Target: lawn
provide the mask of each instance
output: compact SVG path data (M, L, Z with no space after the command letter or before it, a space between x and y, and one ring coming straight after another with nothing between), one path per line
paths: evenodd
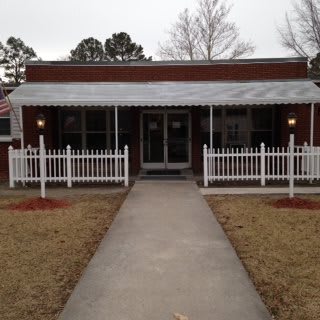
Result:
M281 197L275 196L206 196L206 199L236 250L262 298L276 320L318 320L320 313L320 210L278 209L272 207L272 203ZM304 196L303 198L320 201L320 196Z
M22 201L23 197L0 197L0 312L2 320L49 320L57 318L83 271L112 222L126 196L126 192L114 194L104 195L81 196L66 199L71 203L71 207L66 209L57 209L50 211L30 211L24 212L7 210L8 205Z

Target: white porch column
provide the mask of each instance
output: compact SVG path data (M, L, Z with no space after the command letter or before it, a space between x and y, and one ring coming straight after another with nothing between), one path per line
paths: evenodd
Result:
M116 105L115 110L115 148L117 151L118 153L118 108Z
M210 106L210 151L212 151L213 145L213 106Z
M24 155L25 144L24 143L23 121L23 113L22 106L19 106L19 114L20 132L20 137L21 149ZM22 183L23 186L25 186L25 182L24 179L26 175L26 171L27 167L25 164L25 159L23 156L23 159L21 161L21 178L23 178Z
M314 103L311 103L310 126L310 146L309 144L310 153L313 153L314 137ZM314 159L312 155L310 155L310 172L312 176L314 173ZM313 180L314 179L310 178L309 183L312 184Z
M21 148L22 149L24 149L24 139L23 124L23 113L22 106L19 106L19 116L20 120L19 118L21 132L20 132Z

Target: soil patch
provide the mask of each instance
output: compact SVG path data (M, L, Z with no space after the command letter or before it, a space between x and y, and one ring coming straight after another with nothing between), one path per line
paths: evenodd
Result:
M37 198L26 199L21 202L17 204L13 203L8 206L8 209L12 210L21 211L27 211L46 210L51 210L65 208L71 207L69 202L65 200L53 199L47 199L49 198L44 199L39 197Z
M311 200L309 199L304 199L296 197L292 198L286 198L277 200L273 203L273 207L278 208L284 208L301 209L312 210L316 210L320 209L320 202Z

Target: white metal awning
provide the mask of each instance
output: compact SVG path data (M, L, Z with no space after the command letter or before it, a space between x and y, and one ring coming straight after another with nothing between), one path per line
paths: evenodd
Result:
M9 95L13 105L38 106L128 106L155 106L221 106L244 105L262 105L316 103L320 103L320 90L311 80L289 80L287 81L277 81L219 82L215 81L209 82L175 82L111 83L93 83L89 82L77 83L64 82L60 83L45 82L41 83L24 83Z

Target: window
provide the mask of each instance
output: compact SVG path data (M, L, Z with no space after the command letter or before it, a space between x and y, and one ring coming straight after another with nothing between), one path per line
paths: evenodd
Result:
M225 129L226 135L226 139L225 143L227 147L239 148L243 148L248 146L248 128L247 109L241 109L230 109L226 110Z
M106 111L102 110L91 110L85 112L86 120L86 148L90 150L103 150L107 148L107 122Z
M213 147L216 148L220 148L222 145L222 110L220 109L213 108ZM202 147L205 143L209 148L210 146L210 109L208 108L201 111L201 143Z
M68 145L70 145L72 149L96 150L115 149L115 136L114 111L98 109L89 110L83 109L69 110L61 110L60 114L61 128L61 145L64 149ZM119 149L123 149L125 145L130 146L131 134L131 112L127 110L120 110L118 113L118 139Z
M10 112L8 112L8 113L1 116L0 117L0 136L10 136L11 132L10 127Z
M62 136L62 145L64 149L67 145L70 145L72 149L76 149L77 150L82 149L82 134L81 115L81 111L73 111L75 110L69 111L63 111L61 112Z
M273 115L272 108L255 108L251 110L252 123L251 138L251 143L252 147L260 147L261 143L263 142L267 148L273 145Z
M267 146L273 146L273 129L274 125L273 114L273 107L265 107L267 106L257 107L250 106L248 107L224 107L220 108L216 107L213 108L213 147L215 148L228 147L235 148L260 147L262 142ZM203 108L201 111L201 139L202 147L205 143L209 148L210 142L210 108Z
M129 146L129 150L131 150L131 145L130 140L131 142L132 121L131 112L129 111L121 110L119 111L118 112L118 141L119 149L124 149L125 145ZM110 114L110 134L111 148L114 149L115 147L115 118L114 111L111 111Z

